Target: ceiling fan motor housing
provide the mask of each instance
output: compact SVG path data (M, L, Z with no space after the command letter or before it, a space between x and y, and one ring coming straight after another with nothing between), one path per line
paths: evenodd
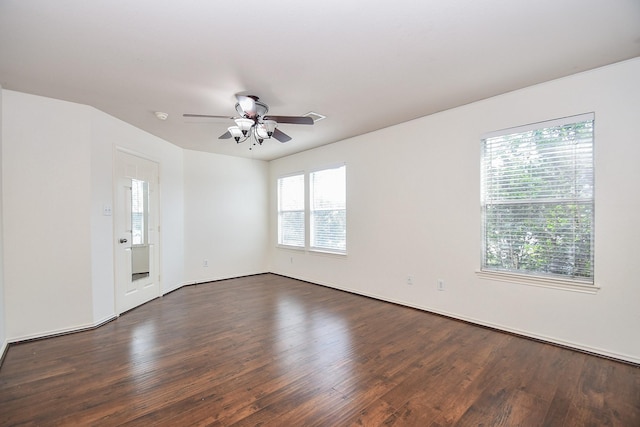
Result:
M260 117L263 117L268 111L268 106L264 103L257 100L256 96L250 108L243 107L240 102L236 103L235 108L239 115L256 120Z

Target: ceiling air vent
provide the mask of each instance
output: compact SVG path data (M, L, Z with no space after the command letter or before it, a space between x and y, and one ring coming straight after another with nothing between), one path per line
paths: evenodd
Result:
M315 123L326 118L326 116L319 114L315 112L310 112L306 114L304 114L304 116L312 118L312 119L314 122Z

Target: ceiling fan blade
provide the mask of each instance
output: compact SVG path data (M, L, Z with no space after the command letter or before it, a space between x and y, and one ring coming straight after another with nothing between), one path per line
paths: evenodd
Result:
M290 124L299 124L312 125L315 123L311 117L303 116L265 116L264 119L267 120L273 120L279 123Z
M230 116L211 115L195 114L183 114L183 117L187 117L206 118L215 118L230 119L234 119L234 117Z
M220 136L219 137L218 139L230 139L232 136L230 132L228 131L226 132Z
M292 138L288 135L276 128L273 133L272 137L282 143L290 141Z

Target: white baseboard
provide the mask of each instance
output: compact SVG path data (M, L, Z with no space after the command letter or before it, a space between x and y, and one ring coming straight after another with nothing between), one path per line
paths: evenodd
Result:
M262 271L260 272L248 272L235 274L231 275L213 276L205 278L199 278L199 279L186 282L181 286L202 284L212 282L234 279L251 276L254 276L271 273L267 271Z
M364 292L346 287L340 287L333 284L321 282L300 277L284 276L307 282L372 298L379 300L413 308L482 326L565 347L605 357L640 365L640 358L630 355L617 353L611 351L557 338L530 332L511 327L453 313L389 298L375 294ZM36 333L12 338L4 341L0 348L0 356L4 355L7 350L9 344L19 342L52 337L96 328L116 318L115 314L106 317L94 323ZM184 286L230 279L243 276L235 276L233 277L219 277L190 282L184 282L162 293L165 295ZM263 273L249 273L244 276L258 275Z
M171 288L164 290L163 288L162 292L162 296L166 295L179 289L185 286L196 284L193 282L183 282L181 283L180 283Z
M593 347L579 343L564 340L554 337L538 334L499 324L488 322L482 320L428 307L397 300L366 292L345 287L340 287L333 284L323 283L316 281L303 278L296 279L309 282L363 296L428 312L474 324L541 341L567 348L617 360L632 363L636 365L640 365L640 358L631 355L614 352L604 349Z
M58 336L97 328L110 321L118 317L114 314L95 322L72 327L56 329L10 338L7 343L15 343Z
M1 366L5 356L8 349L9 342L7 340L3 340L5 341L0 345L0 366Z

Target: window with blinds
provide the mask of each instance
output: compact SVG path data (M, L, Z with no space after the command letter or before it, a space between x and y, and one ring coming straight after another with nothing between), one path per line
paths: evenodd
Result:
M594 155L594 114L587 114L491 133L482 138L482 164L483 270L498 271L557 277L593 284L594 266Z
M334 252L346 252L346 165L334 168L326 169L310 173L310 245L312 249L316 249Z
M277 183L278 193L278 244L288 246L305 247L305 187L304 174L301 174L279 178Z

